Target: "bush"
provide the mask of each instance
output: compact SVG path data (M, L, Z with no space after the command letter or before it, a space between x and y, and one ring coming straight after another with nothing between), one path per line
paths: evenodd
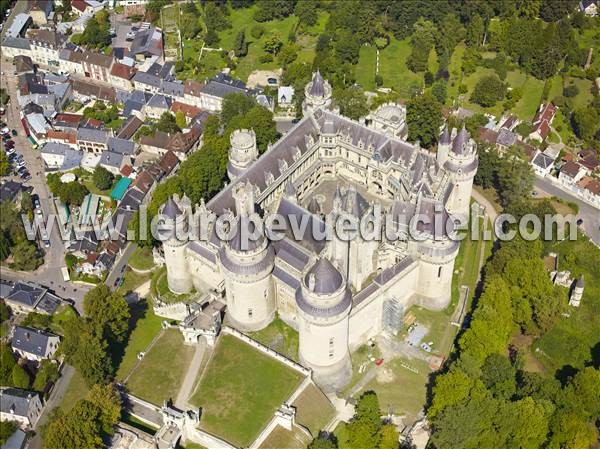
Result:
M259 62L262 63L269 63L273 61L274 60L273 55L269 54L270 53L265 53L259 57Z
M500 79L495 75L489 75L480 79L476 85L469 100L484 107L491 107L495 105L497 101L501 100L505 97L506 91L506 85L500 81Z
M378 88L379 87L383 85L383 79L382 75L378 74L376 74L375 77L375 84Z
M250 32L252 37L256 39L260 39L264 33L265 31L265 29L263 25L257 24L252 27Z
M575 84L564 87L563 92L564 97L570 98L573 97L577 96L579 93L579 89Z
M468 92L468 86L467 88L466 84L460 84L459 87L459 92L460 94L464 94Z
M434 80L434 76L431 72L427 71L424 75L424 81L426 86L430 86L433 84Z
M99 165L94 171L93 176L93 182L96 187L101 190L106 190L110 188L114 179L114 175L105 168Z

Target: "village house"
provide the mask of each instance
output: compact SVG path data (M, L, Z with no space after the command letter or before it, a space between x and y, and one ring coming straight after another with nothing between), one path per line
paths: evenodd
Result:
M538 150L532 160L531 163L535 173L540 176L543 177L549 174L554 164L554 159L549 155L545 153Z
M136 72L136 68L118 62L114 62L112 66L110 71L109 80L110 84L118 88L128 91L132 91L134 87L132 82L132 78Z
M542 142L545 140L551 131L551 125L554 119L557 109L555 105L551 103L541 105L533 120L533 127L528 138Z
M566 162L561 168L559 174L559 180L562 185L572 188L575 187L577 182L583 178L586 174L586 170L582 166L575 162Z
M155 132L154 136L141 136L140 143L143 151L163 156L169 151L175 153L180 160L184 160L191 151L197 147L201 132L197 127L192 127L189 131L184 133L180 132L175 134L170 134L159 131Z
M53 314L61 303L61 299L51 293L47 289L35 284L27 282L17 282L13 284L2 281L0 281L0 296L11 309L14 313L28 313L33 312L45 314Z
M5 37L3 41L1 46L2 50L2 55L6 58L13 58L17 56L23 56L32 57L32 52L31 45L29 39L25 38L17 37Z
M60 65L58 69L59 73L70 74L78 74L84 76L85 74L82 62L84 58L84 53L81 51L76 51L65 48L59 51L59 61Z
M46 0L28 0L28 13L31 17L34 24L38 26L45 25L48 23L48 20L53 10L53 2Z
M173 114L176 114L181 111L185 115L186 119L186 123L189 123L194 117L198 115L201 111L198 107L177 101L174 101L171 105L171 109L170 109Z
M598 1L596 0L581 0L579 3L579 11L583 12L586 16L591 17L596 17L598 14Z
M149 118L158 120L164 112L169 112L172 103L172 99L163 95L159 94L155 94L148 102L143 109L143 113Z
M44 66L51 66L56 68L60 67L59 54L64 45L68 36L44 29L39 29L33 34L29 40L31 47L31 59L37 64Z
M109 131L101 129L85 128L79 128L77 131L77 144L79 149L88 152L99 154L108 149L107 148L108 139L110 135Z
M581 197L595 205L595 206L600 208L600 180L593 178L589 176L585 176L577 183Z
M29 327L21 326L15 326L11 342L11 346L14 352L20 357L33 361L39 362L45 359L53 358L58 348L60 341L60 337L56 335L46 331Z
M116 89L111 86L101 86L92 82L84 80L72 80L74 99L78 101L85 101L93 99L99 99L111 103L115 103L116 99Z
M114 175L118 175L123 167L127 164L131 164L131 158L128 156L120 153L116 153L111 151L104 151L101 155L99 165L103 167Z
M110 81L110 69L113 62L113 58L102 54L90 52L84 52L83 55L82 64L85 76L94 80L109 83Z
M39 395L34 392L12 387L2 387L0 390L0 419L3 421L16 421L22 427L26 429L32 428L37 423L42 411L42 404Z
M80 151L76 150L69 146L62 143L48 141L40 148L40 154L46 166L51 169L56 169L67 170L75 168L79 166L83 155Z

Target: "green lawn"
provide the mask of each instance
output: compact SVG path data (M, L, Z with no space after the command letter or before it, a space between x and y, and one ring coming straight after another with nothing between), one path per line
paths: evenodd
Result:
M259 449L305 449L310 441L304 433L298 429L295 428L293 431L289 431L281 426L277 425L259 447Z
M395 359L378 368L378 370L388 370L384 373L378 374L378 376L366 385L363 391L373 390L377 393L381 409L384 413L391 409L396 414L407 414L409 419L416 419L418 413L424 406L426 402L426 385L430 369L424 361L413 359L414 360ZM405 368L400 364L403 362L409 366L417 369L419 373L415 373Z
M79 400L85 398L89 390L89 389L83 378L79 372L75 371L74 375L73 375L61 402L59 408L64 412L68 412L75 404Z
M148 346L155 336L160 332L161 326L162 318L155 315L150 305L145 300L131 307L132 320L134 323L123 357L121 361L116 375L117 379L123 380L131 371L137 363L137 356L139 352L145 351Z
M151 274L140 274L133 271L131 269L127 269L123 278L123 281L121 285L118 290L121 293L126 294L134 290L146 282L151 279Z
M415 74L406 67L406 61L411 52L411 46L409 38L400 41L396 39L392 39L389 45L380 52L380 73L383 78L383 86L392 88L398 92L404 98L408 98L411 90L410 86L417 86L422 87L422 74ZM361 60L358 64L362 64Z
M591 90L594 83L590 80L580 78L565 77L564 85L568 86L573 84L577 86L580 92L574 97L570 99L572 103L574 109L587 106L591 101L593 97ZM598 55L595 56L598 58Z
M600 273L600 250L580 234L577 241L566 240L555 245L549 250L558 253L560 258L559 265L562 270L570 270L574 277L585 276L585 288L580 308L569 307L570 317L564 317L549 331L536 342L534 346L543 350L543 354L535 355L550 373L568 364L576 368L583 368L583 362L592 358L592 348L597 347L600 334Z
M299 340L298 332L293 329L277 317L271 324L261 331L250 333L249 336L266 346L280 353L293 360L298 360L298 352Z
M223 334L219 339L214 353L197 389L189 401L196 406L201 407L203 411L200 424L203 429L220 436L236 446L247 446L253 441L270 419L277 408L285 401L298 385L302 378L300 374L248 345L235 337Z
M366 90L375 90L376 56L376 48L373 46L361 46L359 56L359 62L355 68L355 74L357 82ZM387 86L385 79L383 84Z
M315 438L319 433L333 418L335 414L335 410L332 404L316 385L311 384L304 390L292 404L297 409L296 417L296 421L307 428Z
M138 246L134 251L130 257L128 263L130 267L140 270L146 270L151 269L154 265L154 261L152 252L152 248Z
M144 358L128 380L127 385L132 394L155 404L162 405L164 400L175 398L179 390L182 381L193 355L194 347L183 345L183 337L178 329L167 329Z

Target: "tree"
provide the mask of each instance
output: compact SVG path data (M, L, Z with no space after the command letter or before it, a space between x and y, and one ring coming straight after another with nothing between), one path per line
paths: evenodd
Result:
M11 421L1 421L0 424L0 444L3 446L10 437L17 429L17 427L15 423Z
M500 354L491 354L485 361L482 367L482 379L487 387L495 396L506 399L510 399L516 392L516 383L515 378L516 372L507 357Z
M187 122L185 114L183 111L180 110L176 112L175 117L176 123L179 128L183 129L187 126Z
M431 90L432 94L440 104L444 104L446 102L447 92L447 83L444 79L440 79L434 83Z
M235 56L240 57L246 56L248 52L248 44L245 37L245 29L242 29L237 33L234 44L234 52Z
M575 110L571 117L571 123L576 136L587 141L591 141L596 133L600 125L600 115L597 110L591 107L582 107Z
M175 115L169 112L165 111L161 115L159 119L155 125L155 129L169 134L175 134L181 132L181 128L178 126Z
M102 283L91 290L84 296L84 310L94 328L97 335L101 336L111 342L123 342L128 330L128 323L130 316L129 307L122 294L116 292L112 292L106 284Z
M512 148L506 157L506 161L502 163L498 170L498 177L499 193L502 205L505 209L505 213L511 213L518 217L526 213L528 209L528 201L533 187L534 177L530 164L522 159L516 148Z
M114 175L105 168L101 166L97 166L94 171L92 179L95 186L100 190L105 190L109 189L112 185L114 179Z
M500 79L495 75L491 75L481 78L475 86L470 98L470 101L474 102L484 107L491 107L495 105L497 101L499 101L503 99L506 93L506 85L500 81Z
M298 55L298 47L294 44L285 44L282 48L278 55L278 59L283 68L292 63L297 59Z
M252 27L250 31L251 35L254 39L260 39L264 33L266 31L265 30L264 26L260 24L257 24Z
M28 374L22 366L15 364L12 369L12 375L11 373L12 381L12 385L17 388L26 389L30 386L30 378Z
M294 11L294 3L287 0L259 0L257 3L257 9L254 15L254 19L258 22L264 22L287 17Z
M391 424L387 424L382 426L381 431L381 440L380 438L378 449L398 449L398 440L399 436L395 426Z
M0 355L2 362L0 365L0 384L5 385L12 385L12 373L13 369L16 364L15 358L11 348L8 344L2 343L0 345Z
M307 449L337 449L337 445L331 439L322 437L323 436L317 436L319 437L313 439L311 443L308 445Z
M541 18L546 21L551 22L558 21L567 17L574 9L576 4L576 0L542 0L539 12Z
M11 250L13 257L12 268L18 270L33 271L43 264L43 260L37 247L34 243L27 240L20 240Z
M419 141L424 147L431 147L437 142L439 131L442 123L441 105L429 92L411 99L407 104L408 141Z
M406 64L409 69L414 72L422 72L428 69L428 60L431 47L427 46L424 40L420 38L414 38L411 53L407 59Z
M372 391L367 391L361 395L356 405L355 411L355 415L351 421L347 426L348 434L348 443L350 447L357 448L373 448L378 446L380 435L381 424L379 402L376 393Z
M230 93L225 96L223 100L222 109L220 114L222 125L226 128L232 119L237 116L242 116L246 114L258 103L251 97L242 93Z
M87 395L87 400L96 406L101 412L99 418L101 429L107 434L112 434L114 427L119 421L121 417L121 410L122 406L120 393L113 384L108 384L106 385L94 385Z
M265 39L263 46L264 51L270 54L275 55L279 52L283 45L283 43L278 33L274 32Z
M3 300L0 300L0 322L3 322L10 318L11 314L10 308L9 308Z
M451 13L445 16L441 24L437 39L436 47L439 49L439 53L446 53L451 55L456 45L464 39L466 33L465 29L455 14Z
M50 360L46 359L41 362L37 372L32 386L35 391L44 392L49 382L53 382L59 377L57 364Z
M483 41L483 38L485 31L483 20L479 14L475 14L467 26L466 39L467 44L474 47L479 47Z
M316 24L318 16L317 15L317 9L314 1L308 0L298 0L294 9L294 13L298 18L300 23L306 26L311 26Z
M45 431L44 440L44 445L45 449L62 449L66 448L77 449L99 449L103 447L101 425L100 420L101 410L91 402L86 400L79 400L69 412L65 413L59 410L51 419Z
M5 176L9 173L10 169L10 164L8 160L8 158L4 149L0 149L0 176Z
M369 111L367 104L367 100L362 89L359 89L355 87L351 87L346 89L342 89L334 91L334 98L341 114L356 120L367 115Z

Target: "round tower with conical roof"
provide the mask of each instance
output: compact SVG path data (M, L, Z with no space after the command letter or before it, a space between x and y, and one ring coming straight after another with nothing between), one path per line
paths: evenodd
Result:
M325 390L334 391L343 388L351 378L352 370L348 346L349 324L349 316L352 303L352 297L345 278L333 264L322 256L301 274L301 284L296 291L296 302L298 311L299 333L299 356L302 363L313 370L313 379Z
M302 105L303 113L305 116L320 108L327 108L331 105L332 93L331 85L323 78L319 71L313 73L312 80L305 86L305 98Z
M237 216L231 231L232 238L224 243L219 252L219 258L221 270L224 275L228 317L238 329L246 331L255 331L264 328L273 320L275 313L275 298L271 275L274 267L275 257L274 249L264 234L258 231L262 225L260 217L254 213L254 187L249 183L240 183L233 187L232 194L235 200Z
M170 197L158 212L163 215L165 222L165 232L169 232L169 237L163 241L163 249L167 274L168 287L173 293L182 294L189 293L193 285L192 278L187 268L187 263L185 255L186 246L188 242L187 239L178 239L175 231L176 227L183 230L185 227L184 222L186 216L173 197Z
M478 166L478 160L475 141L470 136L464 126L455 136L452 142L450 149L447 154L447 160L445 160L443 166L450 174L450 178L453 185L453 190L446 206L449 213L468 217L472 190L473 182Z
M258 151L256 141L256 136L254 130L242 129L237 129L232 132L230 136L230 142L229 159L227 167L228 177L232 181L239 177L258 157Z

